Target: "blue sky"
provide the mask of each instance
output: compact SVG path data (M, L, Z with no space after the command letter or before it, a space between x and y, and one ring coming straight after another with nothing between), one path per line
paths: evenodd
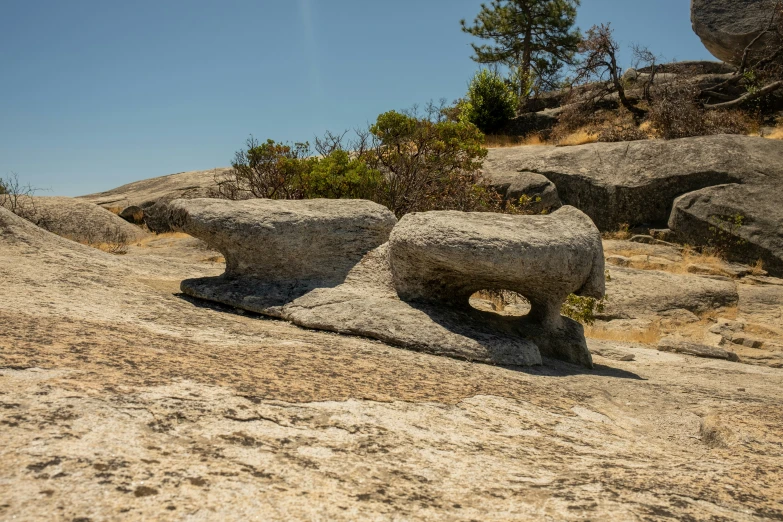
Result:
M53 195L78 195L104 190L132 181L176 172L226 166L250 133L261 139L311 141L326 130L340 131L366 124L380 113L443 97L452 100L462 95L477 65L470 60L470 37L459 30L460 18L471 20L479 10L480 0L213 0L68 0L0 0L0 178L12 173ZM612 22L628 63L630 43L641 43L669 59L712 59L690 28L689 0L583 0L577 24L583 29L600 22Z

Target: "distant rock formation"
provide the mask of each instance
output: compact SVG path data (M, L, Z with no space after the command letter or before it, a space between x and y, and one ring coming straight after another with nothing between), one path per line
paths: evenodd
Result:
M693 29L711 54L722 61L735 65L740 65L745 50L763 32L768 28L778 0L691 0L691 18ZM757 50L774 43L779 43L776 36L771 34L760 38L755 42L753 49Z
M555 184L560 201L584 211L604 231L615 231L621 224L659 226L667 225L691 245L714 245L718 240L731 258L751 264L760 259L773 275L783 274L783 236L780 198L783 191L783 141L736 135L718 135L671 140L649 140L614 143L599 143L570 147L539 146L491 149L484 165L484 174L492 184L513 186L514 178L526 184L531 172L541 175ZM741 224L733 223L739 216Z
M24 211L24 217L40 227L72 240L79 242L92 244L114 242L130 242L139 240L147 235L142 229L130 223L113 213L97 205L74 198L57 196L53 197L25 196Z

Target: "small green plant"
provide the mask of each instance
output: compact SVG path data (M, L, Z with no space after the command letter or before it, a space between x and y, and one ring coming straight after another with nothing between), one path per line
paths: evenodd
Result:
M712 224L709 228L710 238L708 239L709 247L714 250L717 255L725 256L731 249L745 245L748 242L739 236L740 229L744 226L746 217L738 213L737 214L725 216L712 216L708 221Z
M509 86L500 75L484 69L474 75L469 85L467 95L461 111L461 116L477 127L484 133L489 134L497 132L505 126L515 115L518 102L518 98Z
M599 300L591 297L583 297L572 294L568 296L561 309L561 314L585 325L593 325L596 319L596 315L601 313L605 310L606 296Z
M548 214L550 208L541 208L540 204L543 199L539 196L531 196L524 194L518 198L519 199L506 201L503 208L504 213L516 215L527 215Z

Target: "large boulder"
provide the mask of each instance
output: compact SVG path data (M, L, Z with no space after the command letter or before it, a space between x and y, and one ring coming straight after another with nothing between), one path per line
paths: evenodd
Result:
M238 201L211 199L174 200L167 206L172 226L204 241L226 258L226 272L220 282L211 281L205 286L202 281L184 282L182 289L186 294L231 303L233 299L219 296L232 293L236 286L254 285L257 299L249 301L254 310L265 313L300 296L314 288L335 286L343 282L348 272L370 251L386 242L396 219L388 209L378 204L362 200L331 200L323 199L288 201L261 199Z
M666 141L652 140L617 143L598 143L572 147L520 147L490 150L483 172L491 183L507 183L516 174L522 182L533 172L544 176L555 184L560 200L585 212L604 231L616 230L622 224L656 227L669 226L694 245L709 245L714 242L708 223L712 216L741 214L744 220L743 226L732 230L735 242L746 247L728 252L730 256L741 261L763 260L773 274L778 274L783 258L781 251L781 216L780 195L783 191L783 141L744 136L718 135ZM676 202L678 197L693 193ZM720 185L728 187L710 189Z
M722 61L736 65L740 64L744 51L762 33L768 28L775 12L778 0L691 0L691 18L693 29L711 54ZM782 43L772 32L758 39L752 49L759 50L767 46Z
M144 224L144 212L142 208L137 206L128 206L117 215L126 221L133 224L140 225Z
M181 198L190 199L209 197L216 188L218 180L232 169L223 167L209 170L193 171L185 172L141 180L106 191L78 197L81 199L99 205L107 207L119 206L123 208L132 205L143 207L147 207L162 199L168 201Z
M498 172L493 174L490 186L504 197L504 201L524 205L525 210L535 213L557 209L562 206L555 184L542 175L530 172L510 172L504 173Z
M687 274L678 274L655 270L644 270L615 266L610 268L610 278L606 285L606 290L608 297L605 309L600 315L602 320L620 320L652 318L664 316L689 316L693 318L719 309L735 307L739 300L736 284L728 278L714 277L700 277Z
M686 194L676 199L668 225L685 242L694 244L707 243L734 259L751 265L761 259L765 270L775 275L783 274L783 205L781 201L783 191L779 185L749 185L727 184L707 188Z
M569 294L574 293L588 297L601 298L604 294L604 259L600 233L585 214L573 207L564 207L550 215L520 216L489 213L467 213L452 211L407 214L393 230L389 242L389 251L395 286L401 298L406 300L441 301L468 306L469 297L480 290L509 290L524 295L532 304L532 314L544 321L559 321L561 306Z
M604 260L600 233L588 217L574 207L564 207L550 215L518 216L487 213L467 213L448 211L407 214L393 230L389 242L389 257L396 289L402 300L439 303L467 307L471 295L482 290L509 290L521 294L531 302L531 310L527 320L543 327L544 331L536 339L542 352L589 366L589 355L581 331L560 315L561 308L567 296L572 293L587 297L600 298L604 296ZM570 342L562 341L570 336Z

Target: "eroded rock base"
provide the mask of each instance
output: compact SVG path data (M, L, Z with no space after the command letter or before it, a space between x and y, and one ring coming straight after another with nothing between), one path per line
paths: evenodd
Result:
M542 364L542 356L561 359L592 368L592 362L581 325L564 317L564 327L555 333L518 317L506 317L469 308L455 308L400 300L393 286L386 244L368 254L348 275L344 283L331 288L318 288L303 293L302 289L256 281L248 278L232 279L225 276L184 280L181 285L182 292L190 296L213 301L261 314L286 320L303 327L362 336L418 351L472 361L508 366L530 366Z

